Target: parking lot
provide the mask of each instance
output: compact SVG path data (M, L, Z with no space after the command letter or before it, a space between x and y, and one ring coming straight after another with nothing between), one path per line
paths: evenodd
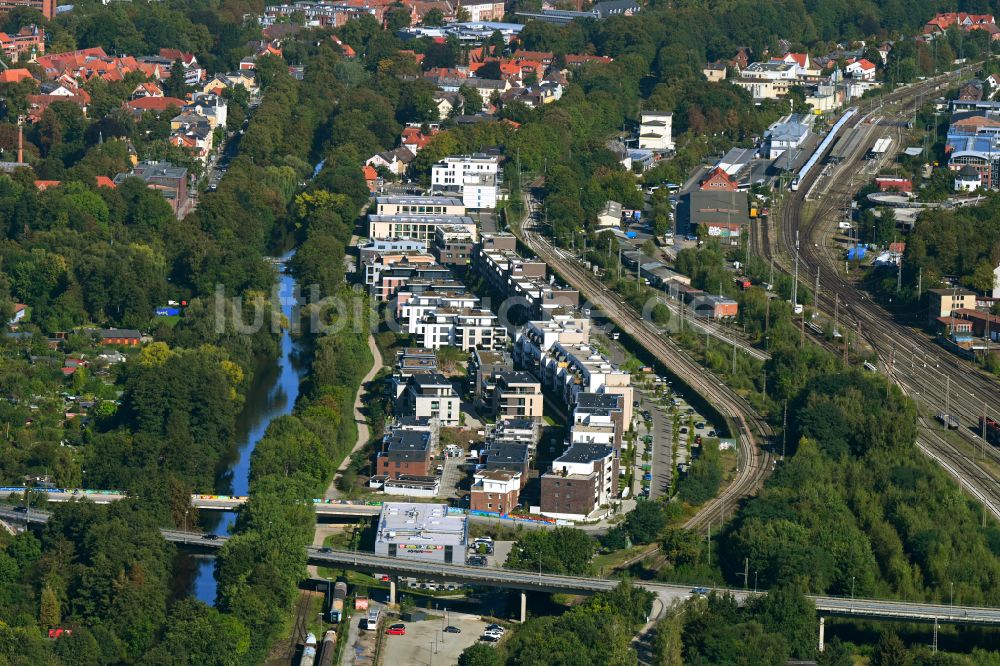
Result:
M450 612L447 616L414 622L404 622L406 629L405 635L388 635L384 636L382 663L392 666L414 666L426 664L452 665L457 663L460 655L464 650L478 641L488 623L475 616ZM443 632L446 623L460 628L461 633L456 634ZM385 628L396 622L386 622Z

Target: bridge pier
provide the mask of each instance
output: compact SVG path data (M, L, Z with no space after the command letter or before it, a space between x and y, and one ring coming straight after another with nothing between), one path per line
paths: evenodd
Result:
M824 652L825 647L824 643L825 631L825 618L821 616L819 619L819 631L818 650L820 653Z
M527 616L527 600L526 593L523 589L520 593L520 611L519 622L523 624L526 622Z
M396 605L396 590L397 580L396 576L390 576L389 581L389 597L388 601L389 605Z

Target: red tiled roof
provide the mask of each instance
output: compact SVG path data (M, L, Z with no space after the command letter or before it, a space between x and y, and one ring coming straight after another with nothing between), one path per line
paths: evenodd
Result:
M34 78L29 70L22 68L11 69L0 72L0 83L17 83Z
M187 103L179 98L169 97L143 97L138 99L126 102L126 106L135 111L164 111L172 107L181 108Z
M375 168L370 165L364 165L363 170L363 174L366 181L373 180L377 180L379 176Z

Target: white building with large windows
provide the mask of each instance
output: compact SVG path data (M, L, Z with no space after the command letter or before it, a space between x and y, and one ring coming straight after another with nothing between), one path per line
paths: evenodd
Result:
M461 196L463 204L467 209L496 209L499 174L499 158L495 156L476 154L472 155L446 157L432 167L431 186L433 192L452 193Z

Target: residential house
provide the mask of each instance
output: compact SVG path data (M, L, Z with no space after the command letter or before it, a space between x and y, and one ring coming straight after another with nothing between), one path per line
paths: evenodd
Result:
M3 16L18 8L32 9L38 11L48 20L53 20L56 16L56 4L55 0L4 0L0 5L0 16Z
M719 62L715 62L711 63L708 63L703 67L702 72L706 79L711 83L716 83L725 80L727 75L727 67L725 63Z
M104 345L123 346L138 346L141 342L142 336L138 330L130 329L122 329L112 328L110 329L101 329L97 332L100 339L100 344Z
M443 121L455 113L459 113L464 106L464 100L458 92L448 92L439 90L434 92L432 96L438 112L438 119Z
M439 127L435 126L428 127L428 133L424 134L421 126L411 126L404 127L401 136L401 145L406 148L415 155L423 148L427 145L434 136L440 132Z
M866 81L874 81L877 69L875 64L863 58L853 58L848 60L844 70L846 74L855 79Z
M370 192L374 193L381 188L382 180L375 168L372 165L365 164L362 169L364 178L367 186Z
M402 176L405 172L409 164L414 159L414 155L407 147L400 147L395 149L378 153L369 158L364 164L376 167L384 167L392 173L398 176Z

